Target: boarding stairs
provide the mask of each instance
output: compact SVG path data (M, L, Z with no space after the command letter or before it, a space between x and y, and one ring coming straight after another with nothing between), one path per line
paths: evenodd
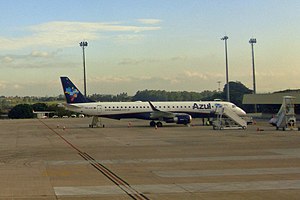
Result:
M247 122L230 109L226 107L222 106L222 107L220 106L216 108L215 113L217 117L216 116L216 120L213 121L213 129L217 130L230 129L246 129L247 127Z
M103 124L102 123L101 117L95 116L93 116L91 124L89 124L90 129L91 128L94 128L103 127L104 129L105 125Z
M283 102L279 111L277 114L277 118L276 127L277 130L281 129L284 130L298 130L297 126L296 125L296 117L295 113L294 106L295 97L289 96L284 96L283 98Z

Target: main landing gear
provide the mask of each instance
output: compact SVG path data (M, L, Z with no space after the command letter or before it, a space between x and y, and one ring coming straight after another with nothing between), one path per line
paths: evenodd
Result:
M156 127L154 126L161 127L163 126L162 123L163 122L158 121L160 122L151 121L150 124L151 127Z

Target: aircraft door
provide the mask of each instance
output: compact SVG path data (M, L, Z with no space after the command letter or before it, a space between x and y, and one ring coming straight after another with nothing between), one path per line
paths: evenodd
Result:
M102 106L101 105L97 105L97 112L100 114L102 111Z

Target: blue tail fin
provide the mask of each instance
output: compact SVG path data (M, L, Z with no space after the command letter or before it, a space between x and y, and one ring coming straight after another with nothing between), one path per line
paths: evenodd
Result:
M64 93L66 98L67 103L83 103L92 102L92 101L84 97L84 96L79 90L72 82L68 77L60 77L63 88Z

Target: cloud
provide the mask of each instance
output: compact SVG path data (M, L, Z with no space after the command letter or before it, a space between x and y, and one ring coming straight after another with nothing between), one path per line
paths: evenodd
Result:
M206 74L201 73L197 72L185 71L184 74L189 78L198 78L207 80L208 78Z
M64 33L69 32L67 33L89 32L108 31L125 32L123 31L140 32L144 31L157 30L161 28L159 27L136 26L134 26L120 25L122 24L116 22L112 23L101 23L83 22L79 22L59 21L55 21L57 22L52 22L36 25L28 28L34 32L51 32L51 33L55 32Z
M135 77L137 76L104 76L98 77L99 76L95 77L90 77L90 82L96 84L101 84L106 83L115 84L130 83L134 83L142 81L151 81L155 79L155 80L160 79L159 77L143 76ZM165 80L163 77L162 79Z
M28 54L11 54L0 56L0 63L9 64L11 64L19 62L23 63L30 62L30 59L34 58L35 59L41 59L53 57L59 52L59 50L57 51L50 52L46 51L42 51L34 50Z
M107 32L128 32L136 34L147 31L155 31L161 28L158 26L142 26L124 25L120 23L114 22L108 23L86 22L55 21L52 22L44 23L30 26L23 29L25 36L21 37L8 37L0 36L0 44L1 42L0 50L12 50L35 46L52 47L59 48L72 46L83 39L88 40L99 40L105 37L101 36ZM134 35L133 39L137 37Z
M22 86L18 84L14 84L13 87L15 89L19 89L24 88Z
M89 92L96 93L117 94L121 92L127 92L131 95L133 95L139 90L149 89L160 90L173 90L177 91L180 90L197 91L205 84L200 84L205 82L207 86L207 81L202 80L198 79L191 79L190 81L186 81L186 77L185 79L179 72L177 75L152 75L130 76L113 76L91 77L89 79ZM212 79L211 82L216 83Z
M142 40L145 36L141 34L122 34L120 35L114 36L113 39L115 43L120 44L125 44L130 42L130 43L134 42L138 42Z
M7 88L7 82L3 81L0 81L0 90L3 90Z
M140 64L144 62L143 60L139 60L127 58L126 58L122 60L117 64L122 65L136 65Z
M175 56L169 59L172 61L185 61L189 58L186 56Z
M14 83L6 81L0 81L0 90L2 92L1 90L20 90L24 87L23 86L17 83Z
M5 57L1 58L1 61L5 63L11 63L15 60L11 57L9 56L3 56Z
M137 21L143 24L154 25L159 24L163 21L162 20L158 19L138 19Z
M60 54L61 50L59 49L55 51L44 51L34 50L27 54L14 54L0 55L0 69L4 68L17 69L32 69L53 68L74 68L74 66L76 66L81 65L75 60L65 60L63 56Z
M203 80L209 80L216 79L224 77L224 75L219 73L206 73L191 71L184 71L185 76L189 78L195 78Z
M51 53L50 55L49 52L43 51L32 51L30 55L33 57L37 57L46 58L51 57Z
M157 59L137 59L125 58L118 62L119 65L134 65L145 64L159 62L161 61Z
M101 77L95 77L90 79L90 82L97 83L119 83L130 82L132 81L132 77L124 77L108 76L103 76Z
M141 64L158 63L169 63L169 61L174 62L187 61L189 58L186 56L173 56L175 57L165 58L167 59L157 58L143 58L139 59L125 58L119 61L118 64L121 65L137 65Z
M138 85L141 83L157 84L159 85L162 83L169 85L170 84L177 84L183 81L185 81L178 77L168 76L162 76L164 77L158 76L149 76L146 75L142 76L112 76L90 77L89 81L90 83L99 85L108 83L111 84L116 84L120 85L125 84L133 84Z

